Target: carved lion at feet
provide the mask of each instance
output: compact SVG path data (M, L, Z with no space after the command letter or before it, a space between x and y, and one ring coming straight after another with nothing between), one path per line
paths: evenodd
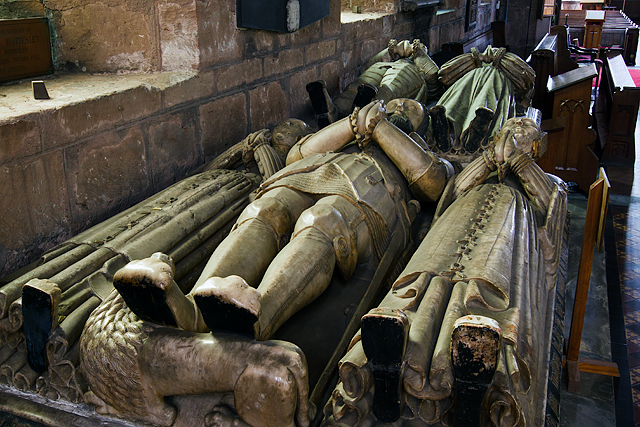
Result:
M192 425L273 427L290 426L307 427L315 409L308 401L308 382L306 360L301 350L293 344L280 341L259 342L240 336L228 334L194 333L141 321L126 305L121 296L115 290L92 314L87 322L81 338L81 370L91 390L85 394L85 401L96 406L96 412L163 426L171 426L176 418L177 409L165 402L165 396L232 392L237 415L223 405L217 406L203 419L193 421Z

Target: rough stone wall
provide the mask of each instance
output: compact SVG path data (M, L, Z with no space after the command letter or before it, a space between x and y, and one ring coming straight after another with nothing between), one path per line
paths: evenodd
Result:
M0 116L0 277L36 259L44 251L65 240L74 234L120 211L185 176L203 157L197 145L196 123L198 111L196 106L173 110L170 106L176 96L170 91L163 91L149 85L134 84L120 93L102 96L81 103L65 105L42 112L10 117L4 110ZM67 94L72 90L69 86L105 86L109 82L72 79L67 87L58 88L54 82L48 81L50 94ZM4 93L10 93L20 88L9 85Z
M149 0L122 1L118 0L43 0L46 14L50 21L53 57L56 68L89 72L156 71L162 69L161 65L159 25L164 11L162 7L163 1Z
M252 132L273 125L290 116L312 122L313 115L304 85L316 79L324 79L332 96L357 76L363 63L386 46L389 39L419 38L435 53L442 43L470 39L489 29L495 2L479 7L478 24L473 32L464 32L464 0L448 0L444 7L453 11L436 15L435 7L346 24L340 23L340 0L331 0L330 16L292 34L236 29L235 0L146 0L119 2L121 7L109 8L110 0L44 0L44 5L56 27L57 64L88 70L172 70L176 68L195 69L190 77L163 85L143 84L78 103L54 104L55 108L5 119L0 115L0 253L0 277L36 259L45 250L183 178L187 173ZM132 75L91 76L79 73L85 80L67 85L65 91L90 90L91 79L123 79ZM122 37L125 30L137 37Z
M44 17L45 15L44 7L41 0L2 0L0 3L0 19L14 19L38 17Z

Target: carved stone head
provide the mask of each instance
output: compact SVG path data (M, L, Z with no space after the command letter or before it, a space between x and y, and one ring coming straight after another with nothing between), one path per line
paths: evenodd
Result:
M310 127L303 121L298 119L290 118L279 124L274 128L271 134L272 142L273 147L279 157L284 160L292 146L304 136L311 133Z
M390 101L386 106L388 120L406 133L416 132L420 134L423 127L425 127L429 123L425 123L426 116L424 107L421 103L411 99L399 98Z
M534 120L524 117L516 117L508 120L501 129L496 139L506 138L510 133L515 140L518 148L525 152L530 153L534 159L539 158L546 151L547 145L547 133L541 131Z

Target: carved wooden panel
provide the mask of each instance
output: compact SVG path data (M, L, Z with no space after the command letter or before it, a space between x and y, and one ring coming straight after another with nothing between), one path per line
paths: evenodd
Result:
M637 109L630 105L617 105L617 111L612 111L612 116L615 120L614 127L612 128L614 136L633 137L637 115Z
M583 68L559 75L549 80L549 89L553 97L552 118L564 121L564 129L549 134L547 153L537 162L545 171L558 176L567 182L572 181L576 182L580 188L586 191L595 179L598 165L598 159L589 147L595 141L596 135L595 131L590 128L591 122L591 117L589 113L592 79L596 69L590 70Z
M585 30L585 35L583 44L585 48L598 48L600 47L602 32L602 24L587 24Z

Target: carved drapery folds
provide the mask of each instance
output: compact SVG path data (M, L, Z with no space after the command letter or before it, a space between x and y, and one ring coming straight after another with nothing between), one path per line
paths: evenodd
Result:
M379 306L384 309L399 310L408 318L409 330L402 358L400 391L401 413L394 425L452 425L455 410L456 381L452 356L452 336L457 320L468 314L496 320L502 335L495 370L482 405L482 425L507 426L523 425L538 416L529 401L544 393L544 384L536 380L546 369L548 330L545 326L549 298L553 295L562 227L566 213L566 192L543 174L535 173L547 186L534 185L537 190L548 190L551 197L537 203L549 209L539 212L521 192L502 184L483 184L472 189L457 199L436 221L407 266ZM340 381L324 410L324 426L382 425L372 404L376 391L374 377L359 332L354 338L349 351L340 362ZM527 186L526 173L519 171Z
M302 121L290 120L278 126L272 133L266 130L255 132L189 177L70 239L44 254L36 265L29 270L12 276L0 288L0 382L16 389L39 394L51 400L60 399L75 403L83 402L88 388L80 369L79 338L90 315L113 290L113 274L131 260L146 257L157 251L167 252L176 262L176 280L181 288L190 290L213 250L228 233L241 210L248 204L251 191L257 188L262 179L271 175L281 168L288 151L301 135L308 133L308 127Z

